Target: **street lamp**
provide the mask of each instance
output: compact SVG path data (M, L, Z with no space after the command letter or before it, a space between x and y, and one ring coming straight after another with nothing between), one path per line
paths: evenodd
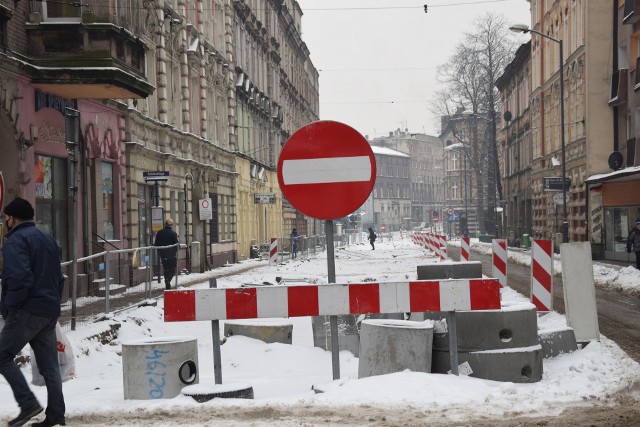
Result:
M510 30L517 33L534 33L559 44L559 53L560 63L559 67L560 77L560 91L561 137L562 176L563 210L563 221L562 228L563 242L565 243L569 242L568 233L567 194L566 177L566 154L564 112L564 87L563 64L564 60L563 53L563 41L547 35L539 31L530 28L526 25L519 24L509 27Z

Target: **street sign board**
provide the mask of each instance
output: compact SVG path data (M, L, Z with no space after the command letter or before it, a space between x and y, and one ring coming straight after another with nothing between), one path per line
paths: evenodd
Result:
M155 206L151 208L152 212L151 219L152 217L152 231L155 233L163 229L165 220L164 217L164 208Z
M273 193L267 193L259 194L261 193L257 193L255 194L254 195L254 203L257 204L271 204L275 203L275 194Z
M562 177L544 177L544 191L563 191L563 184L562 186L563 181ZM565 177L565 188L569 190L570 184L570 179Z
M294 133L287 141L283 148L278 161L278 179L283 194L293 207L310 217L323 220L335 219L346 216L362 206L369 196L375 183L376 165L372 149L366 139L354 129L345 124L333 121L318 121L305 126Z
M553 203L557 205L563 205L564 203L564 194L561 192L560 192L553 195ZM567 194L567 198L568 200L568 196Z
M143 174L143 178L145 182L154 181L168 181L169 177L169 171L144 171Z
M199 199L199 214L200 220L211 220L213 217L213 213L212 202L211 198L207 198L203 199Z
M460 218L458 214L454 213L448 216L448 222L452 222L459 221Z

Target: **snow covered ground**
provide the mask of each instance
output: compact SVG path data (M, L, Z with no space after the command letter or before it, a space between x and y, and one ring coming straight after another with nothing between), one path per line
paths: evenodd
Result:
M418 373L406 371L388 375L357 379L358 359L348 352L340 353L341 379L332 381L331 353L314 347L310 318L293 318L293 345L269 344L242 336L232 336L221 346L223 383L240 382L251 384L255 395L255 400L218 399L201 404L186 396L156 400L124 400L123 393L122 343L133 340L174 336L196 337L198 341L200 384L214 384L211 322L164 323L163 318L163 299L158 304L117 313L108 320L88 325L68 333L76 358L76 377L64 384L68 425L103 425L204 425L211 420L211 411L228 408L227 424L216 420L215 425L234 425L234 415L239 409L271 411L275 409L293 412L345 407L373 408L377 411L401 412L419 411L425 419L466 422L479 419L555 414L568 406L614 403L614 395L640 380L640 364L632 360L613 342L602 336L600 342L592 342L582 350L544 361L543 381L531 384L505 383L460 376ZM339 283L370 281L402 281L416 278L416 265L437 261L406 239L377 243L375 252L363 244L336 251L336 278ZM291 261L275 266L268 266L265 261L252 260L198 275L190 274L189 281L200 281L196 288L207 288L209 278L255 264L257 268L233 276L218 278L218 287L234 287L246 283L276 282L274 278L301 279L316 283L326 283L326 253L312 259ZM18 410L5 379L0 378L0 423L17 415ZM538 329L554 329L566 326L565 318L556 312L539 318ZM117 339L105 345L90 337L104 331L113 323L121 324ZM502 291L503 303L528 303L526 298L507 288ZM621 285L633 274L622 270L600 274ZM46 389L32 386L42 403L46 403ZM252 425L285 425L275 416L273 422L259 421ZM325 393L317 394L311 389L314 385L323 387ZM29 380L32 375L28 364L22 370ZM171 414L186 414L188 418L173 419ZM482 244L474 244L474 249L481 250ZM636 270L636 285L640 282Z

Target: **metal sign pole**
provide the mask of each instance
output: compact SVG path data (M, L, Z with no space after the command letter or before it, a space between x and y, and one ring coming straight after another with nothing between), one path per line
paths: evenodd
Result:
M80 156L78 147L80 138L79 128L80 120L80 111L66 107L64 115L65 117L65 125L66 143L68 154L67 163L68 161L68 196L72 198L71 229L71 257L72 261L71 270L72 281L71 285L72 291L71 326L72 331L76 329L77 305L78 249L78 241L77 237L78 223L77 225L78 214L77 209L78 205L77 198L78 186L77 167L79 156Z
M447 314L447 320L449 336L450 359L451 369L451 373L457 376L459 375L458 362L457 335L457 329L455 311L449 311Z
M329 316L330 322L331 343L332 351L332 357L333 379L335 380L340 378L339 352L338 327L338 322L336 314ZM325 231L327 246L328 283L335 283L335 266L334 249L333 226L333 220L325 220Z

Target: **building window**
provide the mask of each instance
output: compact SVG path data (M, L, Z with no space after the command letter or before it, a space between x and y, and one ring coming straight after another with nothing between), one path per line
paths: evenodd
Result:
M43 16L45 20L49 21L72 22L81 22L82 7L81 3L74 0L61 0L54 2L42 2Z
M68 245L67 206L67 174L66 159L36 155L34 160L35 192L36 199L35 214L36 226L52 236L58 243L61 249L62 260L68 259Z
M112 240L115 238L114 229L114 202L113 179L113 166L111 163L103 161L101 171L101 188L102 192L101 196L102 202L101 210L102 208L101 216L103 221L102 234L106 240Z
M7 30L8 26L8 22L12 16L12 11L0 4L0 50L5 51L8 47Z
M148 246L152 243L150 238L151 234L151 210L153 199L153 187L149 185L138 184L137 192L138 204L137 208L138 212L138 247ZM143 257L148 255L143 253Z

